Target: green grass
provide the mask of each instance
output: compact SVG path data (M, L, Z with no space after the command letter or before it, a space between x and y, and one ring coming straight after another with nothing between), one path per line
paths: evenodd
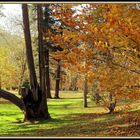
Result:
M22 121L24 117L21 111L14 105L10 103L3 101L0 105L0 136L13 137L11 136L18 137L73 137L83 137L87 136L92 137L96 137L117 136L140 136L140 125L134 126L128 123L130 119L131 121L140 111L140 102L138 101L132 104L133 106L128 115L121 111L117 111L113 114L107 114L107 112L104 108L96 106L94 103L89 100L88 101L89 108L83 108L82 93L65 92L61 92L60 95L61 99L48 99L49 113L51 114L52 120L47 120L33 124L28 122L24 123ZM122 104L115 110L122 108Z

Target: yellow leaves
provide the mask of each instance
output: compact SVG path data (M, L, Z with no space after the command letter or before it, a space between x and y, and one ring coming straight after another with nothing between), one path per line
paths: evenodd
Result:
M94 32L98 32L98 28L96 26L94 29Z
M87 72L87 78L89 83L93 83L95 75L92 71L88 71L90 72Z
M114 32L113 28L108 29L112 32L113 30Z
M63 68L68 68L70 66L69 63L65 63L67 62L63 63L62 67L63 65Z
M97 41L99 42L94 42L94 43L97 47L101 47L103 44L103 42L101 41Z
M131 25L132 27L132 19L130 18L128 18L126 19L130 27Z
M95 46L100 50L105 51L107 47L108 48L109 48L108 43L104 41L101 41L101 40L97 42L94 42Z
M76 4L68 3L70 4L66 4L62 7L65 9L68 9L74 7L72 6L76 6Z
M69 36L64 36L64 42L67 41L68 37Z
M87 29L88 27L91 32L96 34L96 32L97 34L99 30L98 29L96 25L88 25Z
M93 78L99 80L101 84L101 88L104 90L109 90L114 92L119 98L124 96L128 89L126 87L130 82L138 83L133 78L132 73L130 73L126 70L116 67L114 68L111 61L102 63L101 64L99 60L99 66L97 71L93 74L93 57L96 52L100 52L104 53L109 52L110 56L119 64L127 65L130 68L135 68L135 67L139 61L136 61L137 50L134 49L133 52L134 56L130 53L134 47L139 46L140 42L139 35L140 37L140 32L139 19L136 19L136 13L131 15L129 9L127 9L125 5L121 4L102 4L97 6L97 9L102 9L93 15L88 15L84 14L79 16L75 16L72 20L71 17L71 12L66 10L62 12L62 18L64 22L68 24L72 28L78 25L80 30L76 31L64 29L63 32L63 36L58 36L55 38L57 43L61 44L64 48L68 47L70 51L66 56L59 54L61 58L65 59L69 64L64 67L70 67L74 71L78 71L82 75L87 74L89 82L93 83ZM104 22L92 22L94 17L100 18L100 17L104 19ZM97 55L96 59L104 59L101 55ZM136 62L133 65L129 62L131 61ZM131 38L134 42L130 44ZM79 21L76 24L75 21ZM86 59L89 62L85 62ZM68 16L67 13L65 13L68 12Z
M108 47L108 43L106 41L104 47Z

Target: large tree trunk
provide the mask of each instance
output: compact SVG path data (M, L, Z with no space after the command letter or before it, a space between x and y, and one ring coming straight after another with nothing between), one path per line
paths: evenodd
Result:
M30 30L28 12L28 8L27 4L22 4L23 18L24 27L24 31L26 46L26 50L27 60L30 77L30 83L31 87L29 88L23 88L22 91L22 95L25 107L26 108L25 121L29 120L30 121L36 119L49 119L50 117L48 110L46 98L45 91L44 82L44 78L39 88L37 81L34 64L32 49L31 40ZM37 7L38 19L38 31L39 37L39 47L43 47L42 44L42 33L41 35L42 29L41 23L43 18L42 13L42 8L39 4ZM44 76L42 72L41 71L40 77ZM43 58L39 56L40 60L39 64ZM42 68L39 69L43 69L43 66ZM39 49L40 51L40 48Z
M49 119L51 118L49 114L48 109L46 97L46 83L45 79L46 81L45 76L45 56L43 46L44 45L43 38L43 24L42 26L43 20L43 13L42 6L38 4L37 8L38 22L38 37L39 53L39 59L40 75L40 85L42 92L42 100L40 106L41 106L40 110L42 113L43 115L44 113L44 117Z
M59 60L58 60L56 74L56 79L55 92L54 98L58 99L59 97L59 91L60 79L61 65L60 66L61 61Z

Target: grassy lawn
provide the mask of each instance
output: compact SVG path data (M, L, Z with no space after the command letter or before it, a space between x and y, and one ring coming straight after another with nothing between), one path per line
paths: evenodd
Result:
M74 137L109 137L107 136L116 137L122 136L129 137L133 136L137 137L140 136L140 122L134 125L134 118L139 116L140 112L140 102L138 99L135 103L131 104L132 106L131 110L127 113L120 110L123 108L124 103L117 106L115 114L107 114L107 111L103 107L99 107L89 100L88 101L88 108L83 108L82 93L66 92L61 92L60 95L61 99L49 99L48 101L49 111L53 119L48 121L48 120L41 122L36 122L32 124L28 122L24 123L22 121L24 116L20 110L14 105L8 102L6 102L1 99L0 102L0 136L13 137L11 136L18 137Z

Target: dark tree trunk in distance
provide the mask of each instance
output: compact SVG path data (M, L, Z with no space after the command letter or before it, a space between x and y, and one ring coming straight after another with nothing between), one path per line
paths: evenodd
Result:
M87 99L88 89L87 78L85 76L84 85L84 94L83 92L84 96L83 95L84 102L84 107L87 107Z
M109 114L112 114L114 112L116 105L116 100L115 98L113 102L113 97L111 93L110 92L109 97L110 103L108 107L107 107L109 111Z
M60 62L62 61L58 60L56 74L56 79L55 92L54 98L59 99L57 98L61 98L59 96L59 92L60 78L61 67Z
M52 98L51 94L50 85L50 81L49 68L49 50L46 50L45 53L45 69L46 79L45 83L46 87L45 85L46 89L47 98Z

